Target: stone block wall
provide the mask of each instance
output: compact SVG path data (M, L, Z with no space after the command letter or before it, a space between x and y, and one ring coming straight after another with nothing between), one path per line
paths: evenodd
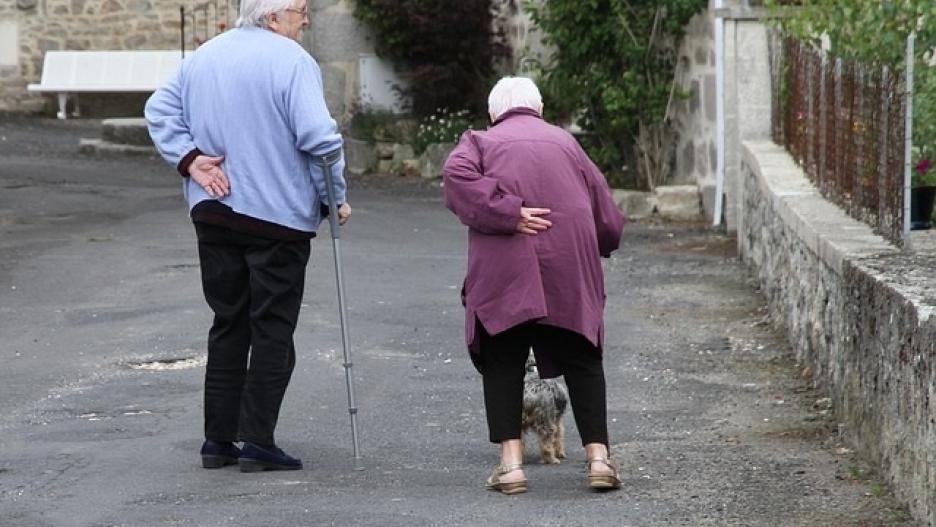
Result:
M47 108L50 114L55 106L52 97L27 93L26 86L39 81L44 53L49 50L116 50L179 49L181 40L179 6L184 5L190 14L197 6L205 5L205 0L181 0L170 2L159 0L0 0L0 111L34 112ZM311 26L304 33L302 43L321 65L326 91L326 101L334 116L342 121L351 115L358 97L360 55L374 53L373 32L353 17L352 0L308 0ZM536 29L519 6L519 0L499 0L505 33L519 58L526 50L531 57L542 58L547 54ZM82 113L98 116L131 114L138 116L146 95L110 94L105 96L82 95ZM237 0L219 0L227 26L232 27L235 20ZM194 48L190 18L187 22L187 49ZM198 24L199 37L204 37L201 19ZM519 64L512 64L509 68L519 68ZM214 27L207 30L214 35Z
M686 29L684 38L679 50L679 59L676 76L676 88L686 95L677 99L672 112L674 126L678 133L675 155L675 170L670 182L674 184L697 183L701 185L714 184L716 151L716 61L714 45L714 19L711 8L693 17Z
M4 65L0 63L0 111L36 111L42 109L51 97L26 92L26 85L40 80L44 52L51 50L143 50L180 49L179 5L191 6L195 3L188 0L169 2L157 0L0 0L0 47L5 35L16 34L9 42L15 42L17 48ZM0 57L6 56L0 48Z
M358 67L360 54L374 52L373 32L353 17L353 6L351 0L308 0L311 26L303 34L304 44L319 64L322 70L326 94L326 102L333 116L340 121L346 120L354 109L358 97L359 75Z
M39 81L44 53L50 50L120 50L181 49L180 8L184 5L190 16L196 7L204 5L204 0L180 0L173 2L158 0L0 0L0 111L32 112L54 107L52 97L27 93L26 86ZM309 0L311 27L304 34L304 44L321 64L329 106L337 117L347 112L356 94L358 55L374 51L370 33L354 19L349 0ZM126 94L90 95L81 96L82 113L97 116L130 114L139 115L146 96ZM236 18L236 0L231 0L231 7L217 18L231 28ZM191 18L186 19L186 49L194 49ZM11 60L5 60L4 41L16 48ZM195 36L204 37L203 17L200 13ZM215 28L208 27L209 34L215 34Z
M757 6L758 2L743 0L725 0L723 4L725 49L723 99L725 107L723 213L728 230L734 232L738 227L737 210L739 206L738 174L740 159L740 141L770 138L770 82L766 30L760 18L768 13ZM671 117L678 136L675 155L674 183L697 183L703 197L704 212L710 220L713 216L716 187L717 155L717 79L714 1L710 1L709 10L694 17L687 26L685 36L679 50L679 60L675 86L688 96L675 103Z
M936 525L936 367L936 299L931 292L936 288L936 279L930 271L936 251L901 252L822 198L782 148L768 142L745 142L741 167L743 229L739 231L741 258L752 268L767 299L773 320L783 328L804 370L810 374L815 385L829 392L834 402L834 413L842 424L845 436L856 450L878 466L899 500L907 504L914 518L924 525Z

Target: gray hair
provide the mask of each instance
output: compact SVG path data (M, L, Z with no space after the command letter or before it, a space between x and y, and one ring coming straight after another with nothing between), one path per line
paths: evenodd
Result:
M267 15L274 13L280 13L291 7L293 0L242 0L240 8L239 17L236 22L236 27L253 26L267 28Z
M516 108L528 108L538 111L542 110L542 97L536 85L529 77L512 77L508 76L499 80L491 90L488 101L488 109L493 121L507 111Z

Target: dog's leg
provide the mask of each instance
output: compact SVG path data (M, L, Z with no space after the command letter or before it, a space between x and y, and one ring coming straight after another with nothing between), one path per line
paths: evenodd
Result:
M560 421L557 428L556 439L556 456L560 459L565 459L566 455L564 441L564 424Z
M556 448L555 438L556 432L554 427L548 427L540 431L540 438L541 454L543 463L550 464L557 464L561 462L556 456Z

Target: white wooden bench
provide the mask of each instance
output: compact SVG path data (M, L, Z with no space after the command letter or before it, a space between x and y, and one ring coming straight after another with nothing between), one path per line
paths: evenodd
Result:
M178 67L182 59L181 51L49 51L45 54L40 84L29 84L27 89L31 92L57 93L59 106L58 119L66 119L66 105L69 97L75 97L75 110L72 115L79 116L77 97L78 93L103 93L152 92L166 83Z

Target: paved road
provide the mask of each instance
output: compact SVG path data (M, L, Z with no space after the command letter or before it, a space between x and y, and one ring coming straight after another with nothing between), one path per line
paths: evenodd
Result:
M496 449L486 441L480 382L463 351L459 287L464 267L465 231L441 204L438 188L376 177L351 182L355 216L342 238L366 471L350 471L350 441L328 234L315 242L298 337L299 360L277 430L280 444L306 461L306 471L241 475L234 468L207 472L198 466L203 348L209 316L200 293L194 241L172 170L155 159L95 159L76 156L77 137L97 135L94 121L59 122L0 116L0 481L0 526L365 525L867 526L911 524L864 465L836 441L836 422L798 373L787 345L765 321L763 301L736 260L733 241L698 226L630 225L621 250L606 263L608 297L606 362L613 450L624 466L624 491L599 496L585 491L581 452L570 415L566 419L569 460L559 466L529 465L531 491L511 498L483 490L482 483L496 459Z

